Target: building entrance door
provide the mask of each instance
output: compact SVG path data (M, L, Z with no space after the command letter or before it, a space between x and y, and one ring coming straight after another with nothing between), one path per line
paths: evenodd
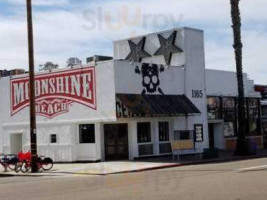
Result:
M214 125L213 124L209 124L208 128L209 126L209 148L214 148L215 144L214 146Z
M104 124L104 128L105 148L105 160L124 160L129 159L128 134L128 125L126 124L106 124L105 126Z
M22 134L11 134L10 137L10 153L12 154L16 154L21 151L22 151Z

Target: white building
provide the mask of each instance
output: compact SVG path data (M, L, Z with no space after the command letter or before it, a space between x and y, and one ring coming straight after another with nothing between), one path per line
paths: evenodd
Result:
M114 42L114 60L110 61L98 62L93 66L86 66L70 69L59 70L50 73L44 72L36 75L36 93L37 130L38 154L49 156L56 161L68 162L77 161L90 161L122 159L128 159L132 160L139 157L165 155L170 153L170 140L190 139L194 141L195 147L201 149L210 147L209 132L209 124L218 124L214 128L214 146L223 149L225 148L224 130L224 120L208 120L207 105L207 96L237 96L235 73L210 70L205 70L205 63L203 31L189 28L181 28ZM29 128L28 74L18 76L2 78L0 82L0 103L1 113L0 118L1 128L0 149L4 153L16 153L21 150L26 151L30 149ZM246 96L260 97L251 91L252 82L245 78Z
M213 148L214 147L221 149L233 150L235 149L237 129L237 99L238 93L237 84L236 73L227 71L206 69L206 86L208 115L209 133L209 147ZM254 81L249 79L248 78L247 74L243 74L244 84L244 91L246 99L246 105L245 103L247 109L246 113L247 133L247 139L251 141L256 142L258 147L262 149L263 145L262 130L260 123L261 119L260 111L260 93L254 91Z

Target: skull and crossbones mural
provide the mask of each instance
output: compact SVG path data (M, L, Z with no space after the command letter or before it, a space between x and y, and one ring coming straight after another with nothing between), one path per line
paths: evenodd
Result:
M158 65L154 64L143 63L140 71L139 66L136 66L135 73L141 75L142 77L142 84L144 88L142 92L142 95L148 93L153 93L158 92L163 95L165 95L160 87L160 83L159 74L165 71L164 67L161 64L160 67Z

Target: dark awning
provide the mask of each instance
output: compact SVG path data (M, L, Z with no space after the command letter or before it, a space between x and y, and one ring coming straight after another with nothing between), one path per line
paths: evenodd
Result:
M128 94L116 94L117 100L118 98L121 102L129 111L133 116L172 116L200 114L201 113L197 107L184 95L148 95Z

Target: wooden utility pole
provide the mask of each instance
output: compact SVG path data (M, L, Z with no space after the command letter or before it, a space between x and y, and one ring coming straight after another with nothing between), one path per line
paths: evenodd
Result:
M32 157L31 164L31 169L32 173L36 173L38 171L37 164L37 146L36 125L36 120L35 99L35 90L34 61L34 49L33 36L32 15L32 5L31 0L26 0L27 6L27 14L28 34L28 46L29 66L29 82L30 92L29 96L30 100L30 132L31 152Z
M232 24L234 40L234 45L233 45L235 52L236 70L238 89L238 137L236 146L235 155L249 155L250 153L247 141L245 136L246 130L246 126L245 119L246 121L245 110L245 105L244 88L243 77L242 56L242 49L243 47L241 39L241 19L239 6L240 0L230 0L231 6L231 12Z

